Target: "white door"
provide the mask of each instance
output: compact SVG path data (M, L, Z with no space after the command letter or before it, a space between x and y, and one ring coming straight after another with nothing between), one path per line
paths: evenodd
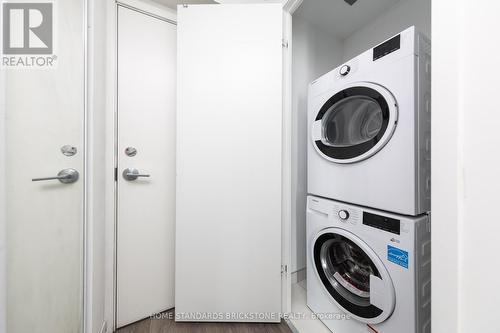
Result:
M1 206L6 208L0 214L6 214L5 230L0 230L2 239L5 231L6 247L0 246L1 251L6 250L6 321L0 322L0 330L10 333L68 333L83 332L83 270L85 154L84 136L85 96L84 81L85 60L84 37L84 0L64 0L47 6L47 2L39 3L2 3L4 12L3 21L7 16L10 22L10 45L19 48L14 55L4 47L2 57L25 60L25 65L32 59L37 59L31 66L24 66L20 63L2 68L5 84L5 131L1 132L0 145L5 147L5 158L0 162L5 169L0 178L5 177L5 201ZM43 33L39 30L23 29L28 26L40 25ZM55 61L50 65L44 62L49 58ZM39 48L35 55L31 53L33 47ZM50 51L51 39L55 48ZM59 175L61 180L53 179Z
M282 10L281 4L240 4L236 5L191 5L178 7L178 118L176 255L176 313L179 321L252 321L269 322L280 321L277 315L281 310L281 250L282 120ZM190 316L200 312L205 316Z
M174 307L175 172L176 51L176 26L159 18L119 6L118 13L118 96L117 206L117 326L119 327Z

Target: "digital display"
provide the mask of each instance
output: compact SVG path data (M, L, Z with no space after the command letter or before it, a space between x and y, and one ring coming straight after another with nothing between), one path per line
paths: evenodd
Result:
M399 49L400 49L401 36L397 35L391 39L381 44L373 49L373 61L374 61L387 55Z
M363 212L363 224L368 226L389 232L399 235L400 233L400 220L390 218L366 212Z

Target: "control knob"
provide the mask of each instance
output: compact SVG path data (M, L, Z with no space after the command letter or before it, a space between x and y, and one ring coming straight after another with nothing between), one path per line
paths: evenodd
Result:
M347 220L349 217L349 212L346 210L340 210L338 213L339 218L342 220Z
M339 72L341 76L345 76L350 73L351 67L348 65L344 65L340 68Z

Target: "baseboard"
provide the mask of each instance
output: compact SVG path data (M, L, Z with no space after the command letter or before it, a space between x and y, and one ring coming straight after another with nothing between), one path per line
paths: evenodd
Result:
M300 333L293 323L291 322L293 321L287 320L286 319L286 323L292 332L293 333Z

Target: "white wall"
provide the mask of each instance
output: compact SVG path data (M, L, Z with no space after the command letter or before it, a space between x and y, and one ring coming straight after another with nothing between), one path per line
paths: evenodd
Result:
M6 138L5 131L5 71L0 70L0 333L6 333L6 296L6 289L7 285L6 280L7 275L6 254L6 220L5 207L6 199L5 194L6 190L5 181L5 142ZM3 45L3 32L1 27L0 30L0 45ZM0 6L0 17L3 17L3 6Z
M459 74L460 62L458 57L448 56L459 52L458 38L448 38L448 34L452 28L459 26L458 19L459 7L452 6L448 8L454 0L437 1L433 5L434 21L441 15L448 15L443 26L434 23L432 90L433 99L432 104L432 211L432 240L433 244L432 263L432 314L433 318L432 327L433 332L458 332L458 311L459 293L458 289L459 259L457 252L459 248L458 225L461 220L461 210L463 191L461 181L462 166L459 138L459 113L461 109Z
M7 274L6 269L7 269L6 262L6 223L5 204L6 200L5 191L5 148L4 144L5 140L5 81L3 70L0 74L0 333L6 333L6 314L7 310L6 299L7 296L6 291L7 286L6 279ZM0 18L2 13L0 8Z
M114 328L115 302L115 213L114 207L115 203L115 183L114 179L115 157L115 129L116 93L116 70L117 66L116 61L116 45L117 11L116 2L112 0L106 2L106 42L105 87L106 91L105 132L105 197L104 201L105 207L113 207L113 209L105 209L105 273L105 320L107 324L107 332L113 332Z
M497 55L500 51L499 37L491 32L498 32L498 16L500 5L497 1L480 2L473 0L441 0L433 2L433 191L433 258L433 332L476 332L489 333L498 332L498 305L500 301L500 294L496 288L500 271L498 264L500 226L497 208L500 201L500 178L498 172L500 163L498 127L500 120L500 106L496 99L499 89L500 67L497 62Z
M100 333L104 321L105 287L104 245L105 239L105 207L104 203L105 185L105 103L106 99L105 80L106 46L106 21L106 2L99 0L90 0L89 4L88 57L88 118L89 125L88 150L88 163L89 191L87 233L87 246L88 250L87 263L88 270L86 278L87 284L86 333Z
M292 43L293 47L292 74L293 79L292 90L293 97L292 106L293 115L292 122L293 133L292 138L292 218L291 243L292 251L291 262L291 273L305 268L306 260L306 233L305 229L307 184L306 185L307 171L307 98L308 84L318 77L339 65L342 61L342 41L318 29L302 19L294 16L293 21L293 38Z
M429 37L431 37L431 0L402 0L373 21L344 40L344 50L343 59L346 61L352 58L414 24L418 29Z

